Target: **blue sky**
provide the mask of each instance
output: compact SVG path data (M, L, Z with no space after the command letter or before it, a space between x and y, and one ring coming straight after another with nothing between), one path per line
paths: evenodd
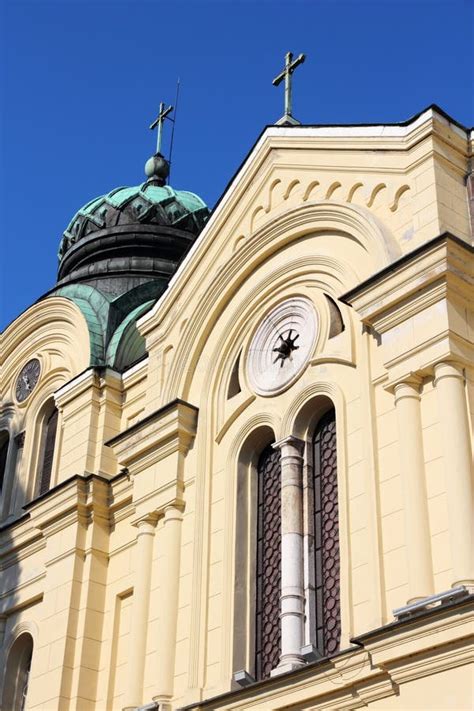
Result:
M173 103L177 77L181 78L181 94L175 134L171 182L175 188L197 191L212 207L265 125L275 122L283 112L283 87L272 87L272 79L282 68L285 51L306 52L307 62L294 73L294 115L304 123L378 123L403 121L434 102L463 124L473 126L474 0L194 0L54 0L3 0L0 30L1 86L1 300L0 329L54 285L57 266L56 254L61 235L76 210L92 198L118 186L142 183L144 162L154 151L155 137L148 128L161 100Z

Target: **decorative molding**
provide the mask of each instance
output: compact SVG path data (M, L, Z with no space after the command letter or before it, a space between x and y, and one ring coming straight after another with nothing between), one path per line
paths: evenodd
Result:
M313 353L319 326L319 318L311 301L306 298L291 297L276 305L261 321L245 354L245 358L249 383L254 391L263 396L273 396L288 388L301 374Z
M136 474L172 453L177 452L185 456L196 434L198 409L194 406L180 399L176 399L166 405L107 442L106 445L112 448L120 464L128 469L132 475Z
M172 368L166 381L163 397L169 399L179 396L187 398L194 368L191 362L197 360L204 343L202 333L209 330L229 298L229 293L236 289L242 276L256 269L261 261L268 258L270 254L298 239L305 234L316 232L324 225L323 229L351 235L351 239L359 243L362 249L373 254L374 261L385 264L393 259L390 255L393 249L398 249L392 237L384 233L377 220L366 215L361 208L348 205L344 206L327 203L309 205L290 211L262 229L259 233L252 236L238 252L234 253L225 268L221 270L201 299L193 298L194 314L177 346ZM321 258L328 264L332 262L334 268L344 273L344 269L335 259L325 256ZM338 293L344 288L341 284L349 282L350 277L342 278ZM288 264L281 268L288 273ZM171 327L167 313L164 317ZM354 275L354 282L361 276ZM329 286L329 294L335 290ZM346 265L346 273L351 267ZM270 279L274 282L274 274Z

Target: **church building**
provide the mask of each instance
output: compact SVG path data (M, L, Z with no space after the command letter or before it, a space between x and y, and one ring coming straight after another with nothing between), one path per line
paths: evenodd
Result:
M1 338L0 471L0 695L2 711L296 711L472 709L474 702L474 598L472 424L474 417L474 321L473 288L474 189L471 131L434 106L399 125L299 125L288 108L280 123L266 127L212 212L197 194L167 185L169 165L159 150L147 163L145 183L113 189L76 211L60 240L57 284L7 327Z

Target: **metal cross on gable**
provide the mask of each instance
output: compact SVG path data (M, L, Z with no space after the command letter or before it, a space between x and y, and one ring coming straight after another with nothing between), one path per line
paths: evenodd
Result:
M156 152L161 153L162 134L162 130L164 121L168 116L175 108L171 105L165 109L165 105L162 101L160 104L159 113L157 117L149 127L152 131L158 126L157 137L157 147ZM169 120L174 121L170 118Z
M303 63L307 57L303 54L301 54L293 61L293 54L289 51L285 56L285 68L273 81L273 85L278 86L285 79L285 111L284 116L280 119L278 123L299 123L292 117L292 81L291 77L296 67Z

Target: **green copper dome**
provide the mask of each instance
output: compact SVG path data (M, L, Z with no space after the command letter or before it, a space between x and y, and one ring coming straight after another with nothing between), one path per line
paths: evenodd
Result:
M139 186L118 188L89 202L76 213L64 233L59 248L59 264L57 285L50 295L59 295L74 301L84 315L89 329L92 366L109 366L121 372L146 353L146 344L136 325L136 320L160 298L185 255L191 247L207 221L210 211L201 198L192 192L179 190L165 184L169 173L169 164L161 153L156 153L147 162L145 169L148 180Z
M94 199L77 211L65 231L60 244L58 257L62 259L68 250L80 240L95 232L121 225L143 224L161 225L188 232L196 236L202 229L210 213L209 209L199 196L189 191L176 190L168 185L159 186L148 181L138 186L117 188L104 195Z

